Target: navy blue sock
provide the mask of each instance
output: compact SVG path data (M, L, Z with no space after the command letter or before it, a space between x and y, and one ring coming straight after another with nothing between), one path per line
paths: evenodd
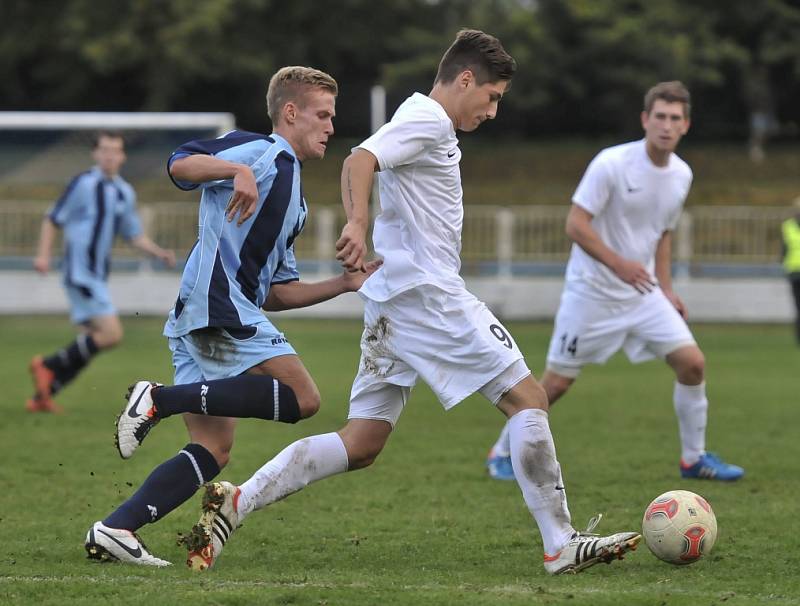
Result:
M62 349L43 360L45 366L54 372L55 377L51 389L54 394L72 381L97 353L99 349L92 337L86 334L81 334L71 343Z
M139 489L104 520L103 524L109 527L135 531L146 524L159 520L193 496L202 485L211 480L219 473L220 469L212 454L200 444L190 443L174 457L166 461L154 469Z
M160 387L153 390L152 395L158 415L161 419L179 413L191 413L240 418L256 418L291 423L297 422L300 418L299 406L293 390L270 376L246 374L235 377L197 383Z

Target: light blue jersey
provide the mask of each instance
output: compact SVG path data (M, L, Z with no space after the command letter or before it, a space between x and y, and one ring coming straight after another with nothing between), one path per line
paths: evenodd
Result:
M288 142L277 134L265 135L240 131L233 131L218 139L190 142L178 148L170 157L168 168L176 159L195 154L206 154L251 167L256 179L259 197L255 213L240 226L226 219L225 210L233 191L232 179L202 183L199 217L199 238L191 251L184 270L178 298L165 326L164 334L169 337L180 337L194 330L207 327L222 327L235 330L237 335L256 334L255 326L268 321L260 309L268 295L271 284L285 283L299 279L292 243L304 226L307 210L301 187L300 174L301 166ZM172 180L183 190L195 189L199 185Z
M99 168L95 167L76 176L47 214L54 225L63 229L64 251L63 272L65 285L87 299L106 297L106 305L103 309L107 314L110 304L107 300L106 282L109 271L111 252L115 236L119 235L129 240L142 234L142 228L136 209L136 197L132 186L119 176L108 179ZM85 315L97 315L96 310L79 314L83 322ZM74 308L75 300L70 296Z

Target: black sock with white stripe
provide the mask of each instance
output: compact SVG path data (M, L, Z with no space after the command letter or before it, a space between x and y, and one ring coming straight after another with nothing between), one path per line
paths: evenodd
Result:
M76 377L79 373L100 350L91 336L87 334L81 334L69 345L43 360L44 365L55 374L51 392L56 393Z
M175 414L190 413L239 418L257 418L295 424L300 418L300 411L296 396L290 387L267 375L244 374L236 377L189 384L159 387L152 390L152 397L160 418L164 418Z
M220 469L212 454L200 444L189 443L174 457L166 461L154 469L138 490L103 521L105 526L135 531L148 523L157 521L192 497L201 486L218 475Z

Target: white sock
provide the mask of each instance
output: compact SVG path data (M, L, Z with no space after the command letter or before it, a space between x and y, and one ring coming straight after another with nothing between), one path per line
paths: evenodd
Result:
M239 512L242 516L282 499L302 489L309 484L319 480L348 470L348 460L345 447L337 432L307 437L294 442L265 464L248 480L240 486L241 492L238 507Z
M568 508L564 486L552 436L550 431L547 412L540 409L526 409L512 416L508 422L512 462L517 480L528 508L535 519L541 534L546 555L554 555L564 546L574 533Z
M681 445L681 457L683 462L688 465L696 463L705 452L705 436L707 420L708 403L705 390L705 382L695 386L681 384L676 381L674 391L674 407L678 420Z
M492 448L492 455L495 456L506 457L510 456L510 435L508 422L506 422L496 442Z

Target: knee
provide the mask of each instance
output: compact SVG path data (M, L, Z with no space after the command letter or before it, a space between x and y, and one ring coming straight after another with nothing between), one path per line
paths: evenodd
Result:
M532 389L531 402L534 407L549 410L549 395L543 385L536 381Z
M215 446L217 447L207 448L211 453L220 469L222 469L229 463L231 454L231 446Z
M382 444L380 447L365 445L351 449L347 448L348 458L348 469L352 470L365 468L373 464L382 450Z
M101 330L93 332L91 336L98 348L104 350L110 349L118 345L122 340L124 335L123 326L120 325L116 326L107 327Z
M230 450L217 452L212 453L221 471L227 464L230 460Z
M106 348L111 348L115 347L121 343L123 339L124 334L121 328L110 335L106 344Z
M690 385L695 385L700 383L704 380L705 364L705 357L701 351L698 349L686 356L677 370L677 378L680 383Z
M347 427L339 432L345 447L348 459L348 470L361 469L372 465L385 445L389 434L366 433L358 433L349 431L349 427Z
M224 468L230 460L231 452L233 446L232 442L226 441L223 442L212 438L210 440L208 436L199 437L190 435L192 442L200 445L211 454L220 469Z
M574 380L574 379L557 375L551 373L547 373L544 378L542 384L546 393L548 401L550 405L554 404L557 400L567 392Z
M312 385L311 388L301 395L297 400L301 419L309 418L318 412L321 404L321 397L319 392L315 385Z
M532 408L541 409L547 411L549 408L547 394L543 387L534 379L532 375L528 375L527 377L515 385L510 391L506 392L496 404L497 408L501 411L509 418L521 411Z

